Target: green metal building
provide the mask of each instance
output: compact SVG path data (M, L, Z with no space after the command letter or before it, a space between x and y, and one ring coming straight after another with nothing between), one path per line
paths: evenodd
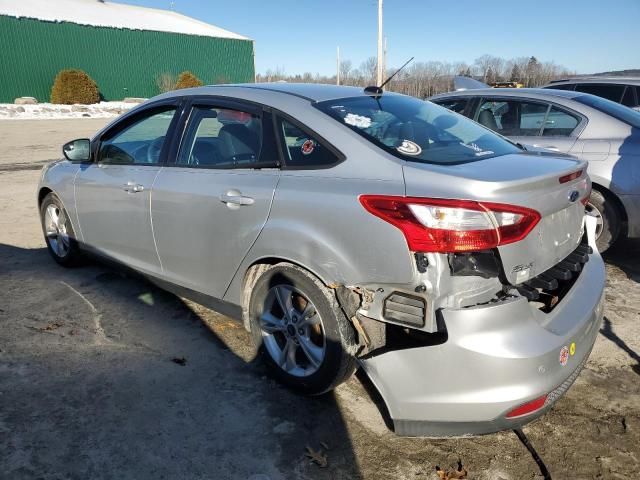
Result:
M104 100L120 100L126 97L150 97L159 93L158 78L164 74L176 75L185 70L191 71L206 84L253 82L255 74L253 40L174 12L94 0L0 0L0 103L11 103L16 97L29 96L48 103L54 78L60 70L72 68L84 70L95 80Z

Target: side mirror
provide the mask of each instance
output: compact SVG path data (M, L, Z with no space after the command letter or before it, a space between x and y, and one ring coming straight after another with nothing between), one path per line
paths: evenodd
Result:
M76 139L65 144L62 149L64 155L67 160L74 162L86 162L90 161L91 154L90 141L89 139Z

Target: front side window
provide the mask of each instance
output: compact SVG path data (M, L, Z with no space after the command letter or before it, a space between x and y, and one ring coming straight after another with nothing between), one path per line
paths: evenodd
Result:
M477 121L481 124L506 136L536 136L540 133L548 108L548 104L514 100L499 100L485 99L481 104L477 116Z
M624 85L606 84L592 84L588 83L586 84L578 84L575 89L576 91L595 95L618 103L620 102L624 91Z
M475 161L521 151L515 145L467 119L433 103L402 95L384 94L380 97L364 96L333 100L316 103L316 107L339 122L390 153L407 161L440 164L457 164Z
M468 99L464 98L456 98L454 99L438 100L434 100L433 102L447 109L460 114L464 114L466 107L468 103Z
M218 168L240 168L253 166L260 157L262 141L262 124L261 117L255 114L239 110L206 106L198 106L193 108L190 116L188 129L182 141L176 164L180 166Z
M283 147L286 166L296 168L320 168L334 165L340 161L337 155L321 142L313 135L307 132L300 127L285 119L278 118L277 124Z
M176 107L164 107L159 109L154 109L153 112L136 121L122 130L102 138L99 153L99 162L107 164L125 164L156 165L161 162L161 154L165 141L166 136L176 111Z

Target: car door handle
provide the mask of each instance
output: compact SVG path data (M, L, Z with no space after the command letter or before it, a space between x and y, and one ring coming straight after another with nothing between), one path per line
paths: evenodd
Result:
M126 182L128 183L123 185L123 190L129 193L138 193L144 191L144 186L140 184L136 184L135 182Z
M231 190L221 195L220 196L220 201L226 204L231 208L232 207L244 206L253 205L255 202L254 198L242 195L239 191L235 190Z

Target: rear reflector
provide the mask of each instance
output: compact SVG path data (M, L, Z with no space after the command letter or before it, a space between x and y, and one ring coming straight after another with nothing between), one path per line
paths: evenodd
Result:
M542 396L524 404L517 407L506 414L506 418L514 418L519 417L533 413L539 410L544 407L545 402L547 398L547 394Z
M563 184L569 182L578 178L582 175L583 171L584 170L580 170L570 174L559 177L559 183Z
M526 237L540 220L540 215L537 211L523 207L495 203L464 200L372 195L362 195L359 199L366 210L400 229L404 235L411 251L421 252L453 253L485 250L516 242Z

